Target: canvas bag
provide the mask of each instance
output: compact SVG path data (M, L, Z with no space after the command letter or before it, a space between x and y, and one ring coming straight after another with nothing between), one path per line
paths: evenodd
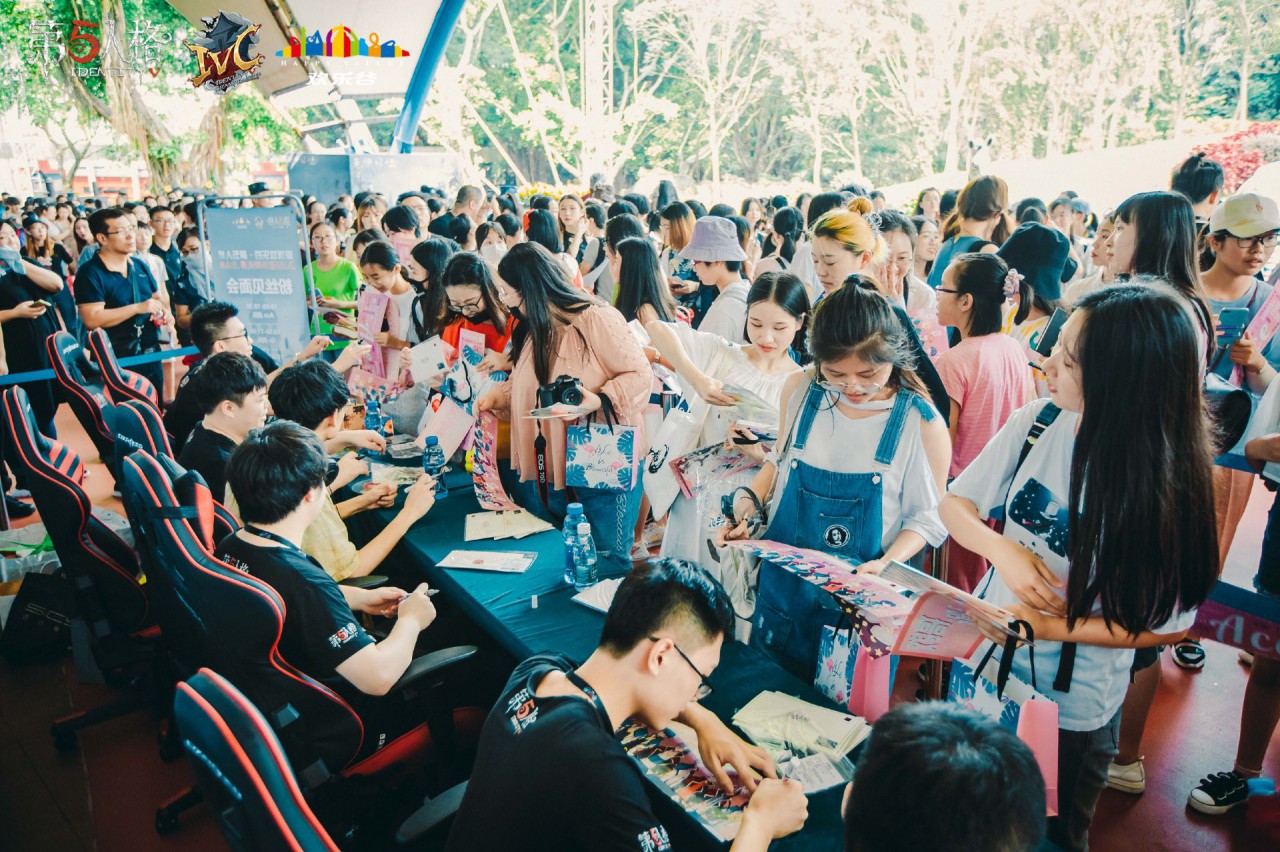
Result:
M873 723L888 710L890 694L900 657L893 655L874 657L869 654L855 629L824 625L820 642L814 686L832 701Z
M593 414L588 416L587 423L566 427L566 454L565 485L572 488L591 488L612 491L630 491L637 483L639 457L637 452L636 427L619 424L611 402L607 396L601 395L600 420Z

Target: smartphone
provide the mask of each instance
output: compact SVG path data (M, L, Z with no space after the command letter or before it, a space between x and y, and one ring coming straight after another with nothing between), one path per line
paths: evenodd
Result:
M37 300L32 300L32 304L40 307L47 308L51 307L52 303L43 299L35 299Z
M1068 314L1060 308L1054 311L1045 329L1034 349L1036 353L1046 358L1050 356L1060 336L1062 328L1068 318Z
M1247 327L1251 318L1249 309L1244 307L1230 307L1224 309L1219 313L1216 327L1218 346L1224 348L1232 346L1241 338Z

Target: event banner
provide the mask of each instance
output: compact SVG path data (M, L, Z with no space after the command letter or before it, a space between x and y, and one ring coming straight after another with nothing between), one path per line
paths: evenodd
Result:
M311 338L305 279L302 265L300 224L294 211L288 207L248 208L242 209L210 207L203 210L211 265L210 279L216 298L235 304L255 343L280 364L303 349Z

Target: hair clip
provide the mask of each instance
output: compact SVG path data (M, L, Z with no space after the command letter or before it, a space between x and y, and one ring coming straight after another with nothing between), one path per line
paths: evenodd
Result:
M864 218L875 232L878 234L882 231L882 223L880 214L875 212L870 212L865 214L864 213Z
M1025 277L1015 269L1011 268L1005 277L1003 288L1003 293L1006 299L1012 298L1018 294L1021 284Z

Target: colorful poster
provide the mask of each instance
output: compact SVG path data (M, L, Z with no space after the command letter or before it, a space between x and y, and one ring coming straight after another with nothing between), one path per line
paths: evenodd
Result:
M701 761L692 743L696 741L691 733L669 729L657 731L635 721L628 721L618 733L624 749L639 766L647 779L663 794L682 807L708 832L722 841L731 841L737 836L749 795L743 787L737 785L733 791L723 791Z
M472 474L476 497L482 508L492 511L505 511L519 508L506 493L499 476L497 453L497 435L498 419L492 412L481 412L476 418L472 448Z
M357 317L357 330L359 338L371 346L371 350L361 362L361 367L378 378L394 377L398 371L398 353L394 350L385 349L376 343L375 336L382 331L391 297L370 287L365 287L358 300Z

